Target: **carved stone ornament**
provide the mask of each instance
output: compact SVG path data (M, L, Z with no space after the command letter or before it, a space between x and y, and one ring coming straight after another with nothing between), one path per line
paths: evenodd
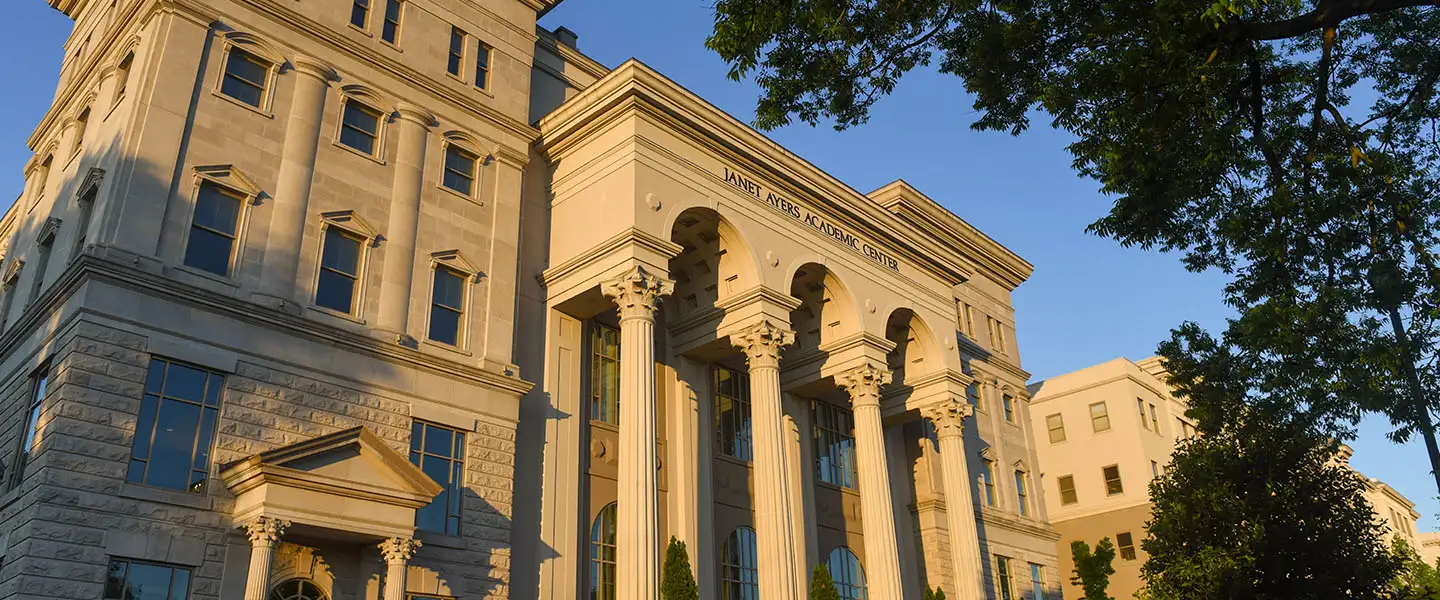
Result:
M389 563L403 563L411 559L423 544L418 540L408 538L392 537L378 544L385 561Z
M862 366L851 369L835 376L836 383L849 392L853 406L879 405L880 388L892 382L892 375L890 371L873 363L868 363Z
M632 318L653 319L660 297L669 295L674 292L675 281L650 274L642 267L637 265L618 277L601 283L602 294L616 302L621 320Z
M730 335L733 345L745 352L750 367L778 367L780 355L784 347L793 343L795 338L794 332L779 326L766 319Z
M963 420L973 415L973 408L968 402L955 398L950 398L936 403L921 410L922 416L930 420L937 432L937 437L963 436Z
M258 517L241 525L252 544L275 545L283 535L285 529L291 525L291 521L266 517Z

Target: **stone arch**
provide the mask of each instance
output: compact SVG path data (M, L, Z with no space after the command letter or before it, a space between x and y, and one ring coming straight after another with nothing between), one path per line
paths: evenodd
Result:
M366 85L357 83L341 86L339 91L343 101L357 101L383 113L387 118L395 114L397 110L395 102L377 90Z
M676 281L673 304L667 304L667 309L674 309L679 317L710 309L731 296L749 289L759 284L758 267L751 247L736 227L711 207L692 207L678 213L670 226L670 239L683 248L680 254L670 260L670 277Z
M797 351L811 351L859 331L861 322L858 304L850 290L831 269L819 263L808 262L801 265L792 272L789 288L790 294L801 301L801 305L791 312L791 327L796 331L796 340L793 349Z
M903 386L918 377L945 368L944 359L938 340L931 329L917 313L909 308L901 307L892 311L887 319L885 330L885 337L896 345L886 358L893 377L892 385Z
M226 31L219 35L226 43L227 47L232 46L239 47L277 65L284 65L287 61L285 54L275 45L263 38L251 33L239 31Z

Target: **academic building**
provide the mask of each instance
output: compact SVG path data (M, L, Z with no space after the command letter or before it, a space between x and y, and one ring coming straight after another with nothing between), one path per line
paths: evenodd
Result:
M670 538L685 542L702 599L802 600L812 567L826 564L843 599L917 599L929 585L953 599L1058 599L1061 571L1036 439L1010 296L1033 266L901 180L862 194L634 59L611 69L581 54L573 31L536 27L558 0L48 0L75 22L52 106L30 137L24 189L0 223L0 599L121 600L658 600L662 557Z

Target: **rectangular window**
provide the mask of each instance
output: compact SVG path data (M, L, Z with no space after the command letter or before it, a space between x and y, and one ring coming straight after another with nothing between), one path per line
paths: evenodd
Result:
M1157 461L1151 460L1150 464L1152 471L1152 477L1157 478L1160 476L1160 469Z
M371 156L375 156L378 144L382 114L377 110L352 100L347 100L344 105L339 139L339 143Z
M464 50L466 38L466 34L457 27L452 27L449 46L447 64L447 72L452 75L456 76L460 75L463 62Z
M157 358L151 360L138 420L127 477L128 482L152 486L203 493L209 476L211 450L216 428L224 381L222 374L176 362Z
M1044 600L1044 585L1043 566L1031 562L1030 566L1032 591L1031 600Z
M1015 418L1013 402L1013 398L1008 394L1004 394L1002 397L1002 402L1004 414L1006 422L1013 423L1015 422Z
M114 96L114 103L118 104L123 97L126 91L133 63L134 53L130 52L122 59L117 67L115 76L117 81Z
M1127 560L1137 560L1137 554L1132 535L1129 531L1116 534L1116 544L1120 558Z
M370 0L354 0L353 2L350 21L351 25L362 29L366 29L370 7Z
M977 410L984 411L983 400L979 386L973 383L967 387L967 397L971 405Z
M1075 486L1073 475L1065 475L1057 478L1062 505L1070 505L1078 503L1078 495Z
M1011 558L1003 556L996 555L996 566L995 577L997 589L997 600L1020 600L1014 597L1012 566L1011 563Z
M40 204L45 195L52 164L53 160L53 156L47 156L36 172L35 178L37 182L34 199L31 204L32 207Z
M333 226L326 228L322 247L320 264L314 301L316 305L347 314L354 313L358 289L360 260L364 239L342 229Z
M752 446L752 429L750 395L750 383L748 374L720 366L715 366L715 393L717 429L721 453L740 460L749 461L753 459Z
M1123 493L1123 486L1118 465L1104 466L1102 471L1108 496L1118 495Z
M1105 402L1100 402L1089 405L1090 416L1092 421L1092 430L1097 433L1110 430L1110 422L1108 414L1108 408Z
M244 199L241 195L210 182L201 182L197 196L196 205L184 259L185 265L222 276L228 276L238 236L238 226Z
M477 48L475 68L475 78L474 85L481 90L489 89L490 64L491 60L492 48L483 42L479 42Z
M191 572L186 568L161 564L135 561L119 558L110 560L102 600L188 600Z
M1137 399L1137 408L1139 416L1139 420L1142 428L1149 430L1150 428L1146 418L1145 403L1143 399Z
M591 420L618 426L619 422L620 348L620 333L618 329L594 322L591 329L591 407L590 416Z
M975 337L973 309L968 303L962 302L958 302L958 318L961 328L963 334L972 339L976 338Z
M814 423L814 438L819 478L826 483L852 489L858 488L858 478L855 452L854 427L853 413L847 409L823 402L815 401L812 408Z
M1066 441L1066 437L1062 415L1058 413L1046 416L1046 422L1049 433L1050 444L1054 444Z
M220 89L222 94L256 108L263 107L271 63L237 47L230 47Z
M1149 409L1151 428L1156 433L1160 435L1161 431L1158 424L1158 415L1156 405L1152 403L1148 405Z
M1028 511L1028 493L1026 477L1024 471L1016 470L1014 473L1014 477L1016 489L1018 511L1021 517L1029 516Z
M77 154L82 150L89 117L91 112L87 109L82 112L76 119L74 127L75 127L74 140L72 153Z
M385 8L384 21L382 26L381 37L383 41L393 44L397 43L401 22L402 4L401 0L386 0Z
M53 234L39 241L37 247L37 254L34 259L35 265L35 274L28 295L26 306L33 305L43 291L48 267L52 253L55 236Z
M442 185L451 190L469 197L473 194L478 157L474 154L458 147L454 143L446 145L444 160L444 170L442 178Z
M421 530L451 535L459 535L464 487L464 461L466 454L466 436L465 432L415 420L412 425L410 461L445 489L432 502L416 511L416 527Z
M988 459L983 461L982 480L982 495L987 506L995 506L997 500L995 482L994 461Z
M434 270L428 339L453 346L459 346L463 332L463 325L466 275L456 270L448 267L437 265Z
M6 490L18 488L23 479L24 471L37 443L39 432L38 427L48 382L49 366L42 367L31 376L30 400L26 418L22 425L23 429L18 450L15 454L9 476L6 482Z
M76 234L71 254L69 260L74 260L83 252L88 236L88 231L93 213L97 190L93 187L78 201L80 213L76 221Z

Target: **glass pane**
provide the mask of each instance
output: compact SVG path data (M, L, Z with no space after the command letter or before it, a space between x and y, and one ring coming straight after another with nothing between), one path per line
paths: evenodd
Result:
M427 426L424 450L426 453L440 456L449 457L452 455L453 443L453 431L441 427ZM443 480L436 480L443 483Z
M226 74L222 79L221 92L225 95L257 108L261 107L264 94L263 89L230 74Z
M351 23L353 26L364 28L368 11L366 7L364 6L365 2L357 2L352 6Z
M124 583L127 570L128 562L115 560L110 563L107 575L103 596L104 600L123 600Z
M411 442L411 447L412 451L420 449L423 441L424 433L426 428L424 424L418 421L412 421Z
M317 281L316 296L315 301L316 305L347 314L352 312L356 280L328 270L321 270Z
M327 229L322 251L321 265L339 272L353 276L358 275L358 265L360 253L361 241L337 228L331 227Z
M265 85L269 67L269 63L247 52L232 48L229 54L226 70L227 74L261 87Z
M241 206L241 201L232 195L225 193L215 185L208 183L203 183L198 194L194 219L194 223L223 233L234 235L236 231L236 226Z
M197 405L171 400L162 400L157 420L154 448L146 477L146 484L174 489L187 489L189 481L189 475L196 438L196 428L200 419L201 408Z
M387 19L382 28L382 39L388 42L394 43L397 38L398 30L397 24Z
M210 451L218 414L218 410L214 408L205 408L203 412L199 427L197 444L195 450L195 457L192 464L192 469L208 472Z
M127 471L127 482L136 483L144 483L144 479L146 463L140 460L132 460L129 464Z
M379 112L352 101L346 103L343 115L343 124L373 136L378 134Z
M452 345L458 345L458 340L460 313L436 306L432 308L429 333L429 339Z
M467 196L471 195L473 186L473 181L471 178L448 169L443 172L443 186Z
M452 170L464 175L473 176L474 169L477 158L472 154L461 149L457 148L452 145L447 147L445 159L445 169Z
M137 423L135 436L132 446L132 458L148 459L150 449L151 437L153 432L155 415L159 400L157 396L146 394L142 400L142 404Z
M162 393L166 396L188 400L199 403L203 400L208 373L190 366L171 363Z
M219 407L220 400L224 385L224 377L217 374L211 373L209 379L206 390L205 403L208 406Z
M447 492L442 492L432 503L416 511L416 527L423 530L437 532L444 532L447 518L445 511L444 496Z
M355 149L367 155L373 155L375 146L375 138L367 134L347 126L341 128L340 142L345 145Z
M164 381L164 377L166 362L159 360L152 360L150 364L146 382L146 387L145 391L148 393L159 394Z
M180 569L175 569L169 599L170 600L186 600L188 596L189 583L190 575L188 570Z
M185 265L196 268L222 276L228 276L229 267L233 240L207 230L196 227L192 227L184 261Z
M132 563L129 568L129 576L127 581L126 600L168 600L170 593L172 569L165 567L140 563Z
M462 309L463 299L463 279L454 271L444 268L436 268L433 286L433 302L458 311Z

